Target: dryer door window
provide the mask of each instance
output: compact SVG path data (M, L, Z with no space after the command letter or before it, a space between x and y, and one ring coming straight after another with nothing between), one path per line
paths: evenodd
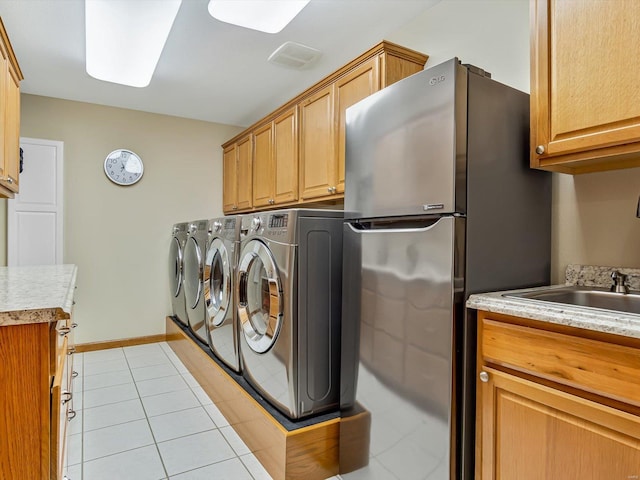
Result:
M174 297L178 297L182 284L183 269L182 265L183 259L183 254L178 239L174 237L171 243L169 257L169 266L170 286L171 292Z
M231 294L231 271L227 249L220 238L215 238L211 243L207 252L207 258L205 264L205 271L204 296L209 317L215 326L219 326L223 323L230 304Z
M243 250L238 270L239 288L238 311L241 329L250 348L258 353L264 353L272 347L276 340L282 324L282 308L283 304L281 282L275 262L266 245L257 240L251 240Z
M195 238L189 236L184 251L184 277L185 299L187 306L192 309L196 308L199 302L202 292L203 264L201 250Z

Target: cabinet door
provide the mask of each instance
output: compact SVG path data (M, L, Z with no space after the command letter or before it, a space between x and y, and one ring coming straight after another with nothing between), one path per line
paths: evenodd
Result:
M328 196L333 194L333 190L336 186L335 122L333 113L334 105L333 99L334 95L333 84L322 89L307 99L302 101L300 105L301 124L300 155L300 175L301 195L302 199L308 199Z
M583 399L579 397L488 368L484 368L489 380L478 384L481 440L477 461L482 479L555 480L589 478L596 479L613 478L627 479L640 477L640 417Z
M65 336L63 343L61 354L57 356L58 359L51 389L50 450L51 454L50 459L50 479L62 479L62 472L64 468L66 457L65 453L67 433L66 431L68 407L72 394L69 388L69 376L66 351L67 353L68 341Z
M575 167L575 172L632 166L633 158L602 159L597 166L591 159L640 151L640 102L638 94L638 76L636 67L640 62L640 49L633 47L640 44L640 2L632 0L619 1L586 0L568 1L534 0L532 4L531 18L532 34L531 101L531 165L536 168L541 167L570 172Z
M237 210L237 150L235 144L224 150L223 155L223 210L226 214Z
M253 182L252 167L252 136L248 135L237 143L237 210L246 210L252 208L252 186Z
M271 205L273 198L274 173L273 156L273 130L271 122L253 131L253 138L254 145L253 168L253 206L258 207Z
M9 64L7 72L6 104L5 121L5 174L3 177L3 181L6 187L14 192L18 192L19 172L19 151L20 147L19 143L20 131L20 99L19 80L13 67Z
M346 117L346 109L375 92L379 90L380 81L379 74L379 67L378 57L374 57L335 82L335 109L338 123L337 128L337 176L336 187L337 193L344 193L345 166L345 149Z
M7 106L7 83L9 79L8 65L9 63L7 53L3 45L0 42L0 157L0 181L1 183L6 176L6 171L5 164L7 160L5 151L6 139L6 128Z
M298 199L298 142L297 109L298 108L294 107L275 119L273 123L274 141L273 160L274 158L275 172L274 197L275 204L279 204L287 202L292 202Z

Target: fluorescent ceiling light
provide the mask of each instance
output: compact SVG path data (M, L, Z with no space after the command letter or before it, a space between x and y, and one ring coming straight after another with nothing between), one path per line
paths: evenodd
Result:
M209 0L208 11L213 17L221 21L232 24L268 33L278 33L308 4L310 0Z
M96 79L136 87L145 87L149 84L179 8L183 0L85 0L86 50L86 72Z

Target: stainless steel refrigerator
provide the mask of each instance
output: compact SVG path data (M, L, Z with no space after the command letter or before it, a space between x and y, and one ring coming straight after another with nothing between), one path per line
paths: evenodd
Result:
M455 58L389 86L346 110L346 164L341 393L342 420L367 418L357 430L341 429L341 466L355 471L341 475L345 480L416 479L440 480L473 478L473 462L475 359L475 319L464 311L464 302L471 293L549 284L550 265L551 178L548 173L529 169L529 95L494 81L484 70L461 63Z

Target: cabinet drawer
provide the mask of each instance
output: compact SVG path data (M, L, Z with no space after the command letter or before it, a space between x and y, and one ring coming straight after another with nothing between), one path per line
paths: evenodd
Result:
M640 406L640 391L637 387L640 383L640 349L600 341L576 336L499 322L482 316L481 352L484 362L507 367L572 387L635 405Z

